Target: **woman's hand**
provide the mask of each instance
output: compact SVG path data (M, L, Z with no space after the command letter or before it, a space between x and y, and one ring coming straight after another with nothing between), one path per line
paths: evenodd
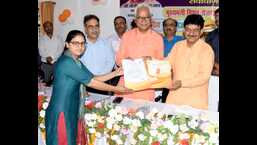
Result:
M121 76L125 73L124 72L122 67L117 68L114 72L116 77L117 76Z
M116 93L131 93L135 92L131 89L125 88L127 87L119 86L120 85L116 86L116 90L117 88Z

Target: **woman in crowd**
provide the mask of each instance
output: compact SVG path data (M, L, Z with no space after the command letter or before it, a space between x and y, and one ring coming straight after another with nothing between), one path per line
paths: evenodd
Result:
M99 76L95 76L80 62L79 58L85 50L85 46L86 40L84 35L81 31L73 30L68 33L65 43L66 50L62 56L58 60L55 67L53 87L53 91L51 99L48 107L46 111L46 141L47 145L76 145L77 130L78 122L80 98L80 88L81 84L97 89L101 90L110 91L121 93L128 93L132 91L128 89L120 86L112 86L104 83L104 81L108 80L114 77L122 75L123 71L120 69L105 75Z

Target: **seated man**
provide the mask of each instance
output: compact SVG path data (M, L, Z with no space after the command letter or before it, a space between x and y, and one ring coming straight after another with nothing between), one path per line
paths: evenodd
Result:
M53 35L53 25L51 22L47 21L42 25L46 34L42 35L39 39L38 47L41 58L42 63L41 65L41 69L44 73L44 81L49 85L50 85L53 79L53 71L55 64L55 63L62 53L64 48L64 41L59 37L55 35Z

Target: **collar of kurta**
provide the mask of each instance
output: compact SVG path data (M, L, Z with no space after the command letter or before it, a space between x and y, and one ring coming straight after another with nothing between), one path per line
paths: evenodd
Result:
M100 39L100 37L97 38L95 42L90 41L87 36L86 39L86 43L87 41L86 45L89 45L97 43Z
M74 59L72 56L71 52L68 50L67 49L64 53L64 55L72 58L76 63L79 67L81 67L81 63L79 59Z
M135 29L136 33L136 34L141 35L148 35L152 33L152 29L147 30L147 32L145 33L140 32L139 29L140 28L135 28L136 30Z

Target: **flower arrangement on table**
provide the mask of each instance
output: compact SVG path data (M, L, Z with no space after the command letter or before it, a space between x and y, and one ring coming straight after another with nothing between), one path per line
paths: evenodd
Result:
M202 145L214 145L219 144L219 124L208 120L208 117L204 115L198 117L194 117L183 114L173 115L167 115L162 113L156 109L152 109L149 114L144 114L141 110L134 111L121 107L111 103L99 102L95 104L92 102L87 102L85 105L86 114L85 115L86 131L89 136L89 141L90 145L93 145L97 137L98 138L105 137L109 145L133 144L134 145Z
M38 122L40 130L42 134L42 136L45 140L45 113L47 106L48 108L48 103L49 103L47 99L47 96L42 95L38 95Z

